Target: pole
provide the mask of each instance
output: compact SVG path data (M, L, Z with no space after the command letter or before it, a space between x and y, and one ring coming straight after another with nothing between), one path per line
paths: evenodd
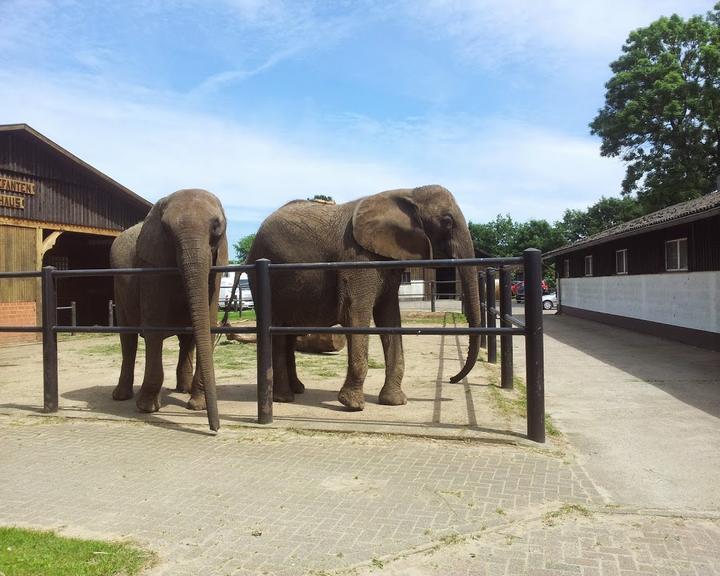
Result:
M489 267L486 272L486 291L487 313L487 328L494 328L497 326L495 308L496 304L495 293L495 269ZM488 363L497 364L497 338L495 334L488 334L487 347L487 351Z
M76 303L75 301L71 301L70 307L71 313L71 324L72 328L77 326L76 319ZM71 336L73 336L76 334L73 332L71 332Z
M272 338L270 333L271 317L271 303L269 267L270 261L266 259L260 259L256 261L257 287L257 297L255 303L257 338L257 369L258 423L263 424L269 424L273 422L273 379L272 356Z
M479 274L479 291L481 312L480 317L480 327L486 327L486 312L487 306L485 273L481 272ZM483 333L480 338L480 348L487 348L487 336Z
M536 249L528 249L523 252L525 279L525 337L526 359L527 397L527 428L528 438L539 443L545 443L544 409L544 360L543 337L542 296L542 271L541 252Z
M57 336L53 329L57 322L57 299L53 277L54 267L48 266L42 268L41 284L42 290L42 305L43 363L43 393L44 399L43 408L44 412L56 412L58 408L58 369L57 346Z
M500 335L501 355L501 387L504 389L513 389L513 344L511 335ZM510 287L511 282L510 277L510 269L505 266L501 266L499 274L500 284L500 314L502 327L512 327L512 324L504 319L506 315L512 315L512 297Z

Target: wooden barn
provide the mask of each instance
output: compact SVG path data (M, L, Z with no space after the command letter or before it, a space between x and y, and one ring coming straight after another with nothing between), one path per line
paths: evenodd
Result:
M558 279L559 307L562 313L578 316L681 341L705 348L720 350L720 190L700 198L675 205L612 228L573 244L544 254L543 259L554 263Z
M32 271L50 265L60 268L109 268L109 249L114 238L123 230L142 220L151 208L150 203L86 163L25 124L0 125L0 271ZM108 324L108 303L113 293L112 278L59 279L58 286L58 307L64 307L76 301L77 324ZM0 325L38 325L41 308L39 279L14 280L4 279L0 281ZM36 335L0 334L0 341L34 339Z

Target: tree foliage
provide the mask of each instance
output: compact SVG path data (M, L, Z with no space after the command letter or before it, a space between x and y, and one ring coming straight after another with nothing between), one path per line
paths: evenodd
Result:
M249 252L255 238L256 234L253 233L243 237L235 243L233 246L235 250L236 258L237 262L241 263L245 263Z
M564 214L562 220L555 225L558 229L558 233L562 236L565 244L581 240L617 225L639 217L644 213L638 201L632 197L626 196L622 198L607 198L603 197L594 205L585 210L567 209Z
M695 16L686 20L676 15L661 18L646 27L632 31L622 49L622 55L610 65L614 76L606 84L605 104L590 125L591 132L602 137L601 155L619 157L626 162L626 172L622 187L623 194L629 195L635 192L646 213L711 192L715 189L716 177L720 172L720 2L705 16Z

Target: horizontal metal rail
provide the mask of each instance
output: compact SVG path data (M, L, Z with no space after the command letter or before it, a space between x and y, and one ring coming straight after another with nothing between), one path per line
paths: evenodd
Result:
M0 326L0 333L39 333L43 331L43 328L40 326Z
M473 258L471 259L444 259L422 260L399 260L377 261L347 262L288 263L270 263L268 267L272 270L317 270L387 268L413 268L424 267L428 268L470 266L520 265L524 262L522 258Z
M73 332L82 333L104 333L119 334L136 333L138 334L145 333L193 334L193 327L173 327L167 326L163 327L151 326L119 326L112 327L100 326L61 326L59 325L52 328L55 333ZM210 329L210 332L214 334L253 334L257 333L257 329L253 327L240 328L232 327L215 327Z
M385 327L286 327L270 326L270 334L278 335L331 334L353 334L384 335L388 334L397 335L457 335L480 334L507 334L524 335L524 330L510 328L487 328L479 327L457 328L443 328L425 327L419 328Z

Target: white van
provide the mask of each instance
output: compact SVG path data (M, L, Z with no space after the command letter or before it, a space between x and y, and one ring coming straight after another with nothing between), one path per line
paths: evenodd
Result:
M244 309L250 309L254 307L253 297L249 285L247 274L243 272L240 277L236 299L234 306L236 310L240 306ZM219 296L219 307L224 310L230 301L232 288L236 272L224 272L221 280L221 284Z

